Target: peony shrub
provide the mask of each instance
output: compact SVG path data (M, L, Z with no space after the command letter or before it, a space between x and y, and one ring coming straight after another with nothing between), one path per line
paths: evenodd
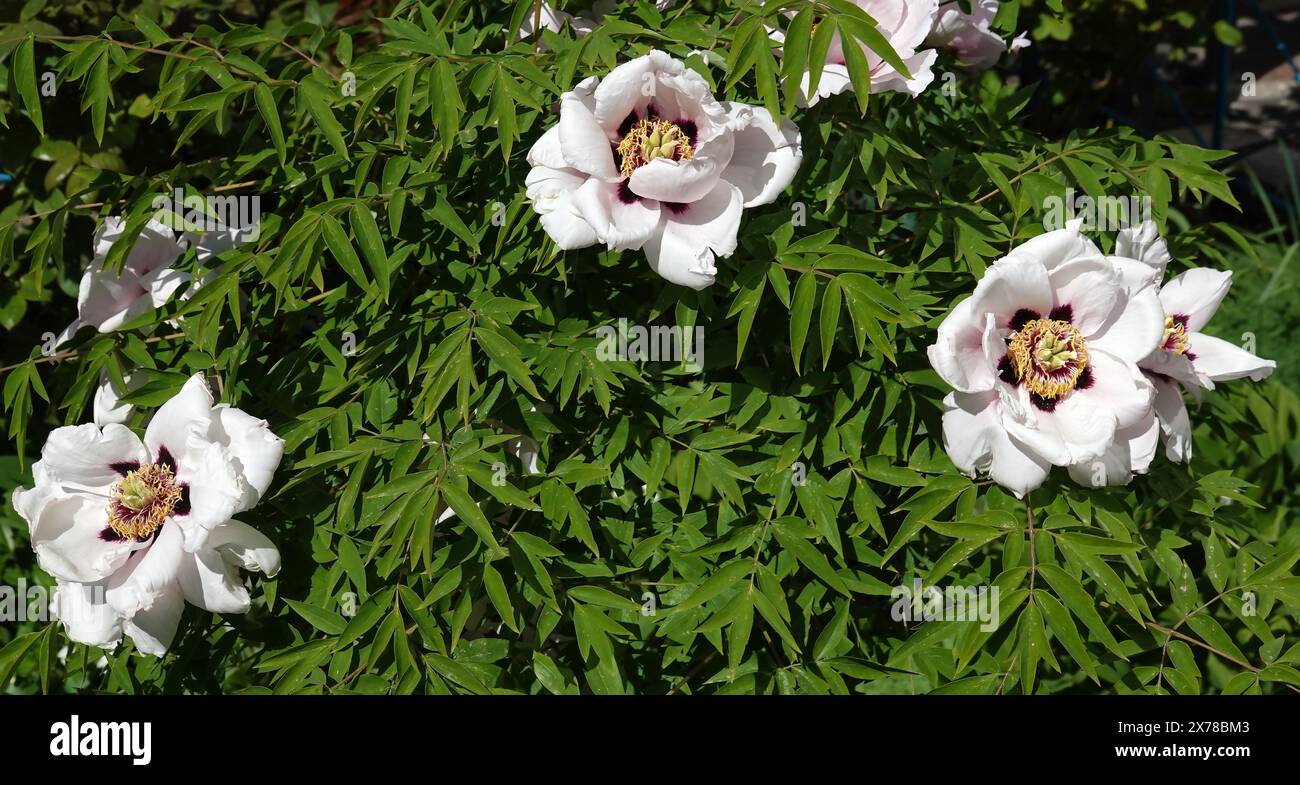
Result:
M1233 300L1217 247L1250 243L1214 213L1238 207L1217 152L1116 127L1045 137L1025 108L1034 93L1005 69L1026 43L1018 3L846 0L570 3L401 1L388 6L297 4L216 15L197 2L119 13L32 4L0 25L0 168L12 175L0 213L8 454L0 462L12 503L0 519L0 577L49 590L47 612L0 626L0 682L17 691L372 693L1278 692L1297 686L1298 534L1287 518L1300 404L1268 375L1270 349L1216 331L1210 315ZM964 617L943 597L979 600ZM1140 210L1108 212L1117 196Z

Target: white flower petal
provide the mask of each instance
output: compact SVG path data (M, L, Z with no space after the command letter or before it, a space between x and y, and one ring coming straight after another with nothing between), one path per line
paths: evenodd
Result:
M1184 272L1165 283L1160 292L1160 299L1167 315L1187 317L1187 330L1198 332L1205 326L1216 311L1231 286L1232 272L1203 268L1194 268Z
M611 71L593 91L594 102L593 113L601 127L612 135L628 115L644 107L657 95L660 85L660 74L679 74L684 68L683 64L662 51L652 50L646 54L622 64Z
M74 642L110 650L114 649L122 638L122 618L107 603L105 597L106 586L104 582L94 583L60 582L53 593L51 608L52 615L61 622L68 638Z
M729 163L722 176L740 189L745 199L744 206L751 207L771 203L793 181L802 160L801 135L798 126L788 119L782 118L779 126L765 109L737 103L723 103L729 116L736 117L743 113L748 115L748 126L734 133L734 150Z
M119 398L129 392L137 389L144 383L144 378L140 376L125 375L123 379L127 387L126 391L119 391L113 383L105 371L101 371L100 379L93 402L93 424L103 427L110 424L125 424L130 418L134 408L132 404L122 402Z
M624 201L620 196L621 186L592 178L587 180L572 196L573 209L594 229L597 238L611 250L639 249L656 230L660 222L661 207L657 201L639 199L630 195L630 201Z
M530 149L526 159L529 164L534 167L542 166L555 169L562 169L569 168L561 149L559 125L557 124L547 130Z
M943 432L945 448L959 470L971 476L986 472L995 482L1011 491L1019 498L1042 484L1047 477L1051 464L1022 443L1012 438L1002 425L998 410L1000 404L997 392L988 391L971 395L963 393L951 393L944 399Z
M176 475L177 482L187 486L190 508L187 514L176 514L171 519L183 533L185 550L193 552L202 547L211 531L227 521L237 512L247 508L243 506L249 488L242 482L235 460L223 446L210 441L205 434L193 434L184 450L184 456L179 462Z
M228 457L232 459L243 491L237 512L252 508L269 487L283 454L284 441L271 432L266 421L224 404L213 407L208 439L226 449Z
M592 176L613 181L619 177L608 135L594 114L595 100L585 86L592 84L588 81L579 85L578 89L564 94L561 98L560 120L558 124L560 150L568 166Z
M1117 430L1114 443L1099 457L1090 462L1071 465L1068 472L1076 482L1087 487L1103 487L1109 485L1127 485L1135 475L1146 473L1153 459L1158 445L1160 429L1154 413L1149 411L1140 421L1126 428Z
M281 561L280 553L274 544L262 533L245 523L232 519L212 531L207 544L211 548L217 551L228 563L250 571L257 571L274 578L279 572Z
M1261 358L1227 341L1198 332L1193 332L1188 335L1189 354L1194 356L1192 363L1196 371L1217 382L1245 378L1249 378L1253 381L1260 381L1269 376L1277 366L1275 361Z
M249 594L238 574L238 570L226 562L218 552L206 547L194 553L187 553L182 556L179 574L179 582L185 598L190 603L210 612L219 613L246 613L251 605Z
M174 639L185 604L183 595L178 583L174 582L163 591L159 593L150 607L138 611L130 618L123 622L124 633L133 641L137 650L144 654L157 657L164 655Z
M692 203L700 200L717 186L721 178L725 163L705 152L689 160L676 161L663 158L658 158L637 168L628 180L628 187L637 195L643 198L676 203ZM732 136L722 136L710 143L716 147L722 147L725 160L730 160L732 149Z
M573 250L590 246L599 241L595 230L574 208L572 198L577 189L590 178L574 169L553 169L542 166L532 168L526 179L527 194L535 212L540 215L543 228L561 250Z
M1082 222L1077 219L1068 223L1066 227L1041 234L1019 245L1002 260L997 261L994 266L999 266L1012 259L1026 258L1036 260L1050 271L1067 262L1084 258L1102 257L1101 253L1095 244L1081 233Z
M1047 269L1036 259L1019 256L1013 258L1009 256L995 263L978 283L972 296L972 312L978 319L984 314L994 314L999 328L1007 328L1018 311L1025 308L1034 311L1041 317L1047 317L1054 303L1054 297Z
M933 368L949 385L961 392L972 393L993 389L995 378L995 365L990 364L983 342L984 330L974 317L971 298L967 298L956 306L952 312L939 326L935 343L928 348L927 353Z
M209 429L213 399L202 374L194 374L183 386L179 392L160 407L148 424L144 440L151 461L160 461L164 450L177 463L182 460L184 450L192 434L206 434Z
M1086 389L1075 389L1069 397L1079 397L1095 408L1113 412L1117 420L1117 427L1123 429L1142 421L1148 416L1155 392L1150 383L1135 364L1116 357L1101 349L1090 346L1088 365L1092 384Z
M1155 289L1148 287L1131 296L1123 297L1110 318L1100 329L1087 337L1088 349L1099 348L1129 362L1140 362L1159 348L1164 336L1164 312Z
M1136 260L1154 269L1161 278L1168 264L1172 259L1165 240L1161 236L1157 226L1152 220L1147 220L1137 227L1131 227L1120 230L1116 238L1115 255Z
M163 595L174 592L179 595L177 580L184 551L182 547L182 534L179 527L165 523L147 549L135 552L114 577L106 594L107 602L127 620L139 612L150 610Z
M1166 454L1169 459L1178 462L1190 462L1192 455L1192 432L1189 415L1180 389L1176 383L1156 377L1149 377L1156 389L1153 407L1166 441Z
M46 499L29 523L32 545L42 569L61 581L92 582L104 579L116 572L142 544L116 537L108 527L107 498L86 493L56 494Z
M798 106L808 108L818 103L821 99L840 94L852 88L846 65L827 63L824 67L819 80L816 94L809 96L809 89L811 85L811 73L805 70L801 83L799 96L796 102Z
M1056 306L1068 306L1071 311L1071 322L1086 337L1091 336L1102 328L1111 316L1123 294L1121 276L1114 267L1099 257L1081 257L1056 265L1049 273Z
M42 467L54 481L66 487L100 491L104 494L125 472L148 460L147 453L139 438L127 428L119 424L110 423L101 428L93 424L59 427L50 433L42 450Z
M662 214L661 230L649 239L644 248L648 260L655 271L671 282L701 290L714 282L716 274L714 257L727 257L736 249L738 229L743 208L743 197L739 189L722 180L706 197L676 212L665 209Z

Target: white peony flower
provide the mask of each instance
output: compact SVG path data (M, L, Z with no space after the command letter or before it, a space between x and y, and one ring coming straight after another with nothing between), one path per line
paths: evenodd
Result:
M527 194L546 231L562 249L576 249L603 242L610 250L644 250L653 269L670 282L701 289L713 283L716 274L715 257L727 257L735 250L742 208L771 203L792 180L801 161L800 132L788 119L777 125L763 108L715 100L705 79L679 61L658 50L616 67L603 81L591 76L561 98L560 120L530 149Z
M195 375L153 416L142 439L120 424L68 426L52 431L33 470L34 487L15 489L11 502L26 523L40 566L58 581L52 608L73 641L112 649L125 633L141 652L160 657L171 644L185 601L217 613L244 613L251 600L237 573L240 567L273 576L279 569L279 552L265 536L232 516L252 508L266 491L282 456L283 441L270 432L265 422L224 404L216 405L201 375Z
M896 91L918 96L933 80L932 66L938 57L935 49L920 49L933 27L940 0L850 0L877 21L877 29L889 42L910 73L906 77L868 48L855 43L863 49L871 76L871 93ZM799 106L811 107L821 99L853 89L845 59L841 33L837 30L833 35L815 94L810 96L811 74L805 71L800 87ZM772 29L771 37L784 44L784 33Z
M617 4L616 0L596 0L590 9L576 16L555 8L550 3L542 2L540 11L530 10L524 17L517 36L520 40L531 38L536 30L536 23L540 21L540 27L558 34L567 22L574 31L575 36L580 37L590 34L600 23L605 15L613 11ZM656 0L655 4L658 10L663 11L674 5L677 0Z
M1139 424L1148 413L1155 391L1136 366L1162 339L1162 312L1153 288L1129 279L1152 280L1154 273L1106 257L1080 233L1078 221L1067 228L1038 236L994 264L977 286L973 295L958 305L939 327L936 343L928 349L932 366L956 391L945 398L944 443L958 469L970 475L985 473L1020 497L1043 483L1052 465L1067 466L1096 460L1114 443L1116 432Z
M1000 6L999 0L975 0L971 14L964 13L957 2L949 2L940 7L933 29L925 42L931 46L951 49L962 63L977 70L984 70L994 65L1004 52L1017 50L1029 46L1030 42L1026 34L1019 35L1008 45L1002 36L991 27Z
M1159 290L1164 329L1161 344L1139 364L1158 390L1153 413L1166 439L1166 454L1173 461L1190 461L1192 453L1190 420L1182 395L1184 387L1199 401L1201 389L1214 389L1215 383L1247 377L1256 382L1268 377L1276 367L1276 361L1263 359L1229 342L1200 332L1212 317L1230 288L1232 272L1193 267L1167 281ZM1171 255L1153 222L1147 221L1138 228L1121 231L1117 243L1117 253L1128 254L1148 265L1161 278Z

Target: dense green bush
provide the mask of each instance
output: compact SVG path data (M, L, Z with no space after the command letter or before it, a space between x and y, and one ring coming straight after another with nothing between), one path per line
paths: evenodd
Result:
M1205 263L1239 232L1195 219L1203 200L1236 204L1212 152L1115 128L1042 139L1018 119L1031 91L963 70L944 52L922 94L868 93L869 76L848 58L853 90L801 109L796 82L824 30L840 30L893 58L870 22L845 1L622 3L582 37L570 25L519 42L513 34L540 5L401 1L384 15L309 1L266 11L251 2L220 16L191 3L146 4L127 13L33 2L0 27L1 168L13 175L0 215L1 319L7 330L4 401L12 453L0 462L6 488L32 484L31 465L53 427L88 422L100 378L130 386L136 430L195 373L206 374L218 398L266 421L286 443L275 483L245 519L272 539L283 556L277 577L251 576L252 611L217 615L189 606L166 657L141 657L127 641L96 665L104 651L66 642L57 623L0 626L0 680L11 690L366 692L845 692L1276 691L1297 684L1300 530L1290 525L1300 403L1278 383L1224 385L1195 411L1197 456L1189 466L1163 460L1126 487L1085 489L1059 471L1024 500L956 471L940 440L944 386L925 358L937 327L996 259L1044 230L1044 204L1066 192L1150 196L1154 219L1169 231L1175 271ZM529 148L554 124L561 95L654 47L683 61L725 98L791 119L802 135L802 163L790 187L770 204L746 209L735 254L717 260L717 282L697 291L660 279L642 251L558 250L525 198ZM210 258L191 248L174 265L209 281L105 334L84 330L51 357L48 337L67 326L98 225L125 215L127 236L107 253L106 267L119 270L161 193L260 196L260 237ZM895 621L891 591L920 578L928 585L999 587L999 625ZM703 366L606 359L599 331L620 323L703 328ZM34 563L25 522L5 508L0 579L50 582ZM1007 37L1021 29L1013 2L997 20ZM764 26L785 30L785 49L774 48Z

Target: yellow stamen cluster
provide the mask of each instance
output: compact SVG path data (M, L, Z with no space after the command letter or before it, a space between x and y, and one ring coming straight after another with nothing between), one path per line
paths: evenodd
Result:
M687 136L676 124L657 118L647 118L638 121L619 143L616 149L621 159L620 171L625 176L630 176L634 170L658 158L666 158L672 160L689 160L693 158L694 151Z
M1165 315L1164 336L1162 346L1166 351L1176 354L1186 354L1189 348L1189 343L1185 323L1169 315Z
M172 470L164 465L150 464L130 472L111 487L108 509L108 526L123 538L144 539L152 535L172 513L182 497L182 489L175 484Z
M1024 383L1029 391L1045 398L1058 398L1073 390L1088 361L1088 352L1085 340L1074 326L1063 320L1036 319L1028 322L1017 332L1011 335L1008 351L1016 378Z

